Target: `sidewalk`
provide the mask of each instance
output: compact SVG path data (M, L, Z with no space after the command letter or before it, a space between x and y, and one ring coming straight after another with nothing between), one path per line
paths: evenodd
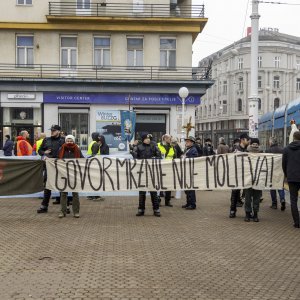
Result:
M197 192L198 206L196 211L187 211L181 208L183 200L172 200L173 208L161 207L162 218L153 217L148 195L146 217L136 217L137 205L137 197L108 197L102 202L93 202L81 197L81 218L76 219L69 215L65 218L58 219L58 206L50 205L48 214L37 214L36 210L41 202L36 198L14 198L0 199L0 299L188 299L202 299L206 300L229 299L300 299L300 230L293 228L289 204L285 212L269 209L271 201L268 192L264 192L264 200L261 204L260 223L243 222L244 210L239 207L236 219L228 219L230 192Z

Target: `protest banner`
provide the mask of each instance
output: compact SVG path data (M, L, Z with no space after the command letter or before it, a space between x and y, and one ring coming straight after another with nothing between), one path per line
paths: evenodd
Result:
M47 188L58 191L117 191L140 190L144 191L201 190L222 190L251 188L264 190L267 189L281 189L283 186L284 176L281 165L282 161L282 154L275 154L231 153L233 154L218 155L206 157L168 160L153 159L137 160L125 158L108 157L94 157L86 159L47 159L46 163L48 175Z

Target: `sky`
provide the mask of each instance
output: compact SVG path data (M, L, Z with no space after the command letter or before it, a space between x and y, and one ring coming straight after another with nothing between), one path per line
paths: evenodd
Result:
M193 66L197 66L200 60L246 36L246 29L251 26L251 21L250 17L252 10L252 0L193 0L193 5L205 4L205 17L209 19L202 32L198 36L193 45ZM260 16L259 23L259 28L263 28L267 27L274 28L278 28L279 32L300 37L300 23L299 19L300 11L300 0L264 0L261 2L288 3L288 4L259 3L259 12Z

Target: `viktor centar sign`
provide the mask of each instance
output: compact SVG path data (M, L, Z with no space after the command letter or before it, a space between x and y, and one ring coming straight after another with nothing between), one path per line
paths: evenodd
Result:
M233 154L219 155L198 158L167 160L152 159L138 160L124 158L106 157L101 156L85 159L46 159L48 177L46 187L51 190L62 191L115 191L140 190L144 191L185 190L204 190L209 189L214 190L241 189L253 187L255 189L281 189L283 186L284 176L281 167L282 156L277 154L263 154L237 153Z

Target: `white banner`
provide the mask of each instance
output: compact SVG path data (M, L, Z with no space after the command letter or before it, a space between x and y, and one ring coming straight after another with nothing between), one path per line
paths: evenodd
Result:
M236 153L234 154L229 154L187 159L163 160L157 159L137 160L124 158L108 157L97 157L77 159L46 159L47 173L47 180L46 187L51 190L60 191L89 191L93 192L98 191L117 191L140 190L144 191L201 190L213 190L242 189L252 187L255 189L281 189L283 186L284 177L281 165L282 161L282 154L264 154Z

